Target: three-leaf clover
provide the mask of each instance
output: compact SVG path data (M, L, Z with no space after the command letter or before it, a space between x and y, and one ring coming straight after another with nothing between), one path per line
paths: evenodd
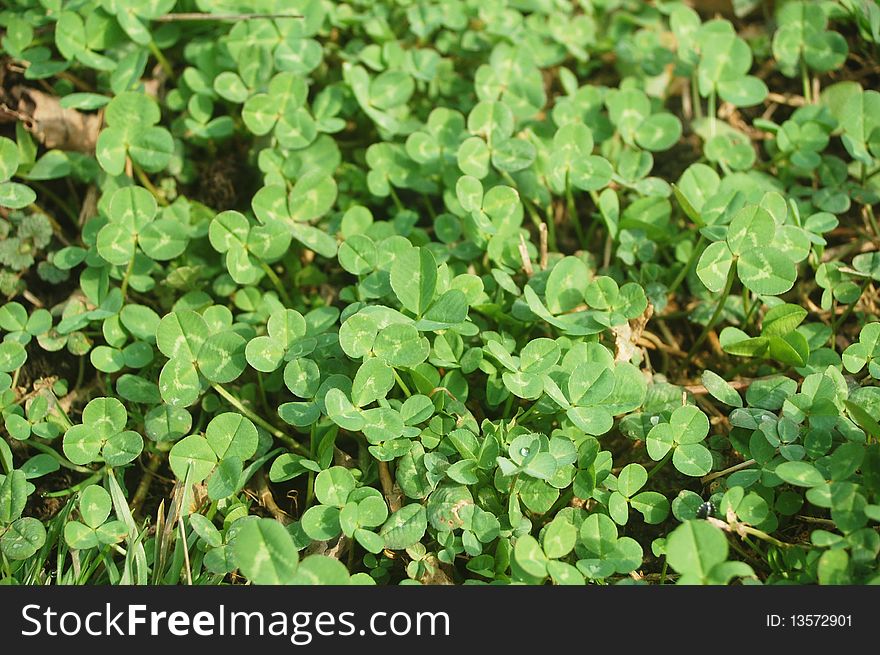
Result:
M798 71L798 66L801 62L818 72L826 72L841 67L848 54L847 40L837 32L827 30L828 18L822 5L808 2L798 1L787 3L780 8L777 14L777 21L780 27L773 36L772 46L774 55L782 71L792 78Z
M315 479L315 496L320 504L307 509L302 518L302 528L310 538L321 541L331 540L343 532L347 537L354 539L369 552L378 553L385 547L385 539L372 530L384 524L388 516L388 507L380 492L372 487L357 487L355 479L346 467L334 466L319 473Z
M709 431L709 421L705 414L693 405L685 405L673 410L668 422L657 424L649 431L646 442L648 454L653 460L658 461L672 453L673 464L678 471L686 475L695 477L704 476L711 470L713 462L711 452L702 443Z
M640 491L648 481L648 474L644 467L634 462L624 467L617 476L616 487L608 499L609 514L618 525L626 525L630 506L642 514L646 523L655 524L662 522L669 513L669 503L663 494L655 491Z
M746 205L734 215L727 229L726 239L712 242L701 255L696 268L697 275L707 288L716 294L732 284L734 272L746 288L757 294L770 295L779 295L791 289L797 277L796 264L809 254L809 244L801 230L795 226L781 225L787 215L783 212L780 220L762 205Z
M223 499L238 491L243 483L244 463L257 452L259 435L256 427L249 419L234 412L224 412L214 417L207 426L204 436L196 434L188 436L174 444L169 453L169 463L173 472L181 480L189 479L194 485L208 478L207 487L208 495L213 500Z
M224 326L212 333L204 317L193 310L183 310L167 314L160 320L156 334L158 348L169 360L164 364L159 377L159 389L163 399L169 404L184 407L196 402L209 383L226 383L235 380L245 369L247 364L245 356L246 339L230 328Z
M143 439L139 433L132 430L126 430L129 415L122 403L114 397L102 397L91 400L82 411L82 423L73 425L66 430L63 439L63 452L70 461L78 465L85 465L95 461L101 456L108 466L120 466L135 460L143 449Z
M127 157L148 172L157 172L163 170L170 162L174 149L174 141L169 131L165 128L157 125L161 118L160 108L154 100L143 93L134 91L124 91L113 98L105 108L105 122L107 126L98 136L96 147L96 158L103 169L110 175L119 175L124 172ZM119 15L127 13L122 10Z
M733 105L741 107L756 105L766 97L768 92L767 86L760 78L748 74L753 60L752 52L745 40L738 36L731 23L721 18L704 23L699 29L697 40L700 50L700 59L697 71L697 77L700 94L705 97L716 94Z
M109 493L102 487L98 485L91 485L81 492L78 502L78 507L81 520L72 520L64 525L64 537L66 542L71 548L82 550L117 543L123 540L127 535L128 530L123 521L119 520L108 521L112 507L112 500Z
M177 219L169 216L156 218L158 213L158 205L152 194L144 188L135 186L120 188L112 194L108 207L109 222L98 231L96 243L98 254L111 265L128 266L136 256L138 246L149 259L160 261L173 259L184 252L189 240L189 229Z
M620 537L617 525L608 515L596 513L586 517L580 525L577 553L580 558L576 563L577 569L588 579L604 579L616 573L628 573L641 565L643 550L637 541L627 536Z

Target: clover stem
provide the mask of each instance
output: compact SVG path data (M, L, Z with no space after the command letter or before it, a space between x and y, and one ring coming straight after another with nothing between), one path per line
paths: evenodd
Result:
M566 174L566 187L565 191L567 204L568 216L573 225L580 244L582 248L586 248L586 244L584 237L583 229L578 216L576 212L576 208L570 180L570 175Z
M541 219L534 204L531 199L525 196L520 192L514 179L506 170L501 172L502 177L508 185L516 191L520 198L533 223L538 230L543 221Z
M133 161L132 162L132 169L140 182L154 197L159 205L165 206L169 205L167 199L158 190L140 166Z
M745 549L735 540L728 541L732 548L745 560L754 562L759 561L755 556ZM754 551L758 552L759 555L763 556L748 539L744 539L748 546Z
M732 261L726 282L720 296L715 310L699 336L689 350L685 362L685 366L689 363L712 329L722 313L736 277L737 261L736 256Z
M665 556L663 562L660 574L659 584L663 585L665 584L668 566L668 562Z
M147 465L143 470L143 475L137 487L130 503L130 507L133 515L139 515L143 504L146 499L155 476L163 461L162 455L151 451Z
M522 415L518 417L517 422L521 422L533 412L537 405L537 403L533 403Z
M700 481L704 485L719 477L723 477L729 474L756 464L756 460L752 459L744 461L720 471L704 476Z
M868 221L874 234L875 238L880 237L880 229L877 224L872 205L870 204L865 204L865 209Z
M210 506L208 510L204 516L210 520L214 520L213 519L217 512L219 507L218 505L218 501L213 501Z
M670 449L662 459L658 461L655 465L647 474L647 478L649 479L661 469L665 466L672 457L673 456L674 448L670 448Z
M768 542L778 547L787 548L795 546L793 544L781 541L767 534L767 533L750 526L742 525L736 529L742 533L751 535Z
M832 324L832 346L836 341L836 336L840 327L849 317L853 311L858 301L858 298L848 305L846 309ZM860 288L859 299L862 296L871 278L867 278L862 284Z
M40 494L46 498L56 498L74 494L83 489L95 483L103 477L103 469L102 469L91 476L70 487L56 491Z
M73 389L79 389L82 385L84 379L85 369L85 355L78 356L78 367L76 380Z
M428 212L430 217L431 217L432 221L436 219L436 213L427 194L423 193L422 192L421 196Z
M598 225L598 221L591 221L589 226L585 235L585 243L591 243L593 242Z
M574 497L574 492L570 489L562 494L560 496L547 513L548 516L555 516L557 512L568 505Z
M804 98L807 104L812 104L809 76L808 74L807 65L802 55L800 58L800 67Z
M309 471L307 483L306 494L305 509L308 509L312 504L314 497L314 493L315 471ZM309 453L310 460L313 456L314 452L316 435L315 432L316 425L314 422L310 428Z
M168 60L157 46L154 40L151 39L148 45L148 48L169 78L173 80L175 78L173 68Z
M134 266L135 260L133 255L128 264L122 281L121 288L121 293L124 300L126 297L130 278L132 274Z
M548 207L546 213L547 218L546 222L547 230L548 244L551 251L558 251L556 236L556 228L552 210L552 203Z
M686 278L687 274L693 265L700 251L702 246L707 239L701 234L688 259L682 270L680 271L669 288L667 293L672 295Z
M288 308L292 307L292 303L280 279L273 269L267 263L262 260L259 260L262 269L270 280L278 293L282 301Z
M537 211L529 198L522 197L524 205L532 221L536 228L540 228L542 221Z
M697 76L694 74L691 78L691 93L693 100L692 104L693 104L695 116L698 119L702 119L703 115L703 111L699 92Z
M292 450L304 456L309 457L309 451L300 443L249 409L237 398L218 383L211 385L217 393L248 418L265 429L273 436L286 444Z
M755 297L752 301L751 305L745 315L743 326L744 331L750 325L752 320L757 314L756 310L762 303L759 298Z
M267 415L271 415L272 410L269 406L265 390L264 381L264 377L262 372L258 372L258 391L260 398L260 402L263 408Z
M396 208L398 212L401 212L405 209L401 201L394 188L393 184L389 183L389 191Z
M504 406L503 416L505 417L509 416L512 406L514 396L510 392Z
M56 204L70 220L74 227L78 227L78 218L77 214L68 203L63 200L59 195L43 184L38 182L30 181L28 182L37 189L41 194L46 196ZM40 208L40 212L50 218L50 221L54 221L44 209Z
M741 362L733 366L726 371L725 375L725 379L729 380L733 380L736 376L740 375L746 370L750 368L754 363L748 358L744 358Z
M716 135L716 90L713 88L708 97L708 105L707 110L710 122L710 136L713 137Z
M237 22L258 19L297 18L303 18L302 14L282 13L250 13L228 14L220 14L189 12L183 13L171 13L152 18L156 22L168 23L172 22L215 21L230 21Z
M408 399L412 394L398 373L396 369L392 367L393 376L396 382L401 389L401 390Z
M56 460L61 466L80 473L92 474L96 473L93 469L75 464L49 446L33 439L29 439L28 444L41 452L50 456Z

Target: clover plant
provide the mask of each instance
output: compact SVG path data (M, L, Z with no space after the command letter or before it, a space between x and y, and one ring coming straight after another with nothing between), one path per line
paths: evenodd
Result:
M875 3L849 0L732 3L734 13L720 16L701 2L455 0L242 2L95 0L18 0L0 11L0 416L0 581L21 584L863 584L880 582L880 325L878 321L880 161L879 13Z

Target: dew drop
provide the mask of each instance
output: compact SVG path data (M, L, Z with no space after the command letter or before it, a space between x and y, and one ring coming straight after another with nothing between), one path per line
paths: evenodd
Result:
M530 452L529 448L525 447L520 448L520 452L521 456L525 457L528 456L529 452Z
M651 416L650 419L650 423L654 426L658 425L660 420L659 416Z

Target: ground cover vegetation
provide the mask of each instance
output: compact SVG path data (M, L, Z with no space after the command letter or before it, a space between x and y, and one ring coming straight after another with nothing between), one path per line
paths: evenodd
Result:
M880 322L880 233L874 209L880 195L880 7L869 0L705 3L563 0L295 0L9 0L0 14L0 581L15 584L482 584L859 584L880 582Z

